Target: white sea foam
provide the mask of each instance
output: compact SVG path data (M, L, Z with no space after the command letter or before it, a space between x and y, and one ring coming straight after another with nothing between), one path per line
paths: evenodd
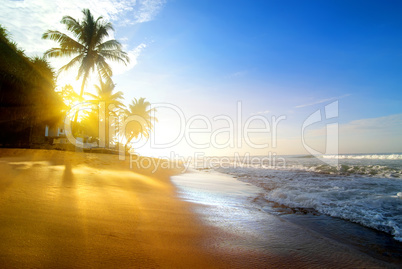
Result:
M402 241L402 180L401 171L398 164L392 168L385 165L341 165L334 167L319 164L310 160L298 164L294 163L286 169L282 169L255 167L229 167L217 169L219 171L233 175L241 180L264 188L266 199L292 208L311 208L324 214L345 219L369 227L392 234L396 240Z
M402 170L395 168L390 168L389 166L379 165L351 165L341 164L336 166L324 165L318 165L307 167L297 166L292 168L308 171L326 174L351 175L355 175L371 177L397 178L402 178Z
M394 178L402 178L402 154L385 155L376 154L372 155L339 155L340 160L339 161L335 159L338 155L326 155L327 160L323 163L322 158L314 158L313 156L291 157L287 157L281 162L274 163L266 159L262 156L258 157L253 157L249 162L243 160L240 162L233 160L229 165L225 164L223 167L231 167L250 168L276 170L285 171L290 170L314 172L323 174L352 175L371 177ZM217 167L208 167L212 169Z
M352 155L323 155L319 158L328 159L355 159L360 160L364 159L381 160L402 160L402 154L364 154L366 155L360 154L354 154Z

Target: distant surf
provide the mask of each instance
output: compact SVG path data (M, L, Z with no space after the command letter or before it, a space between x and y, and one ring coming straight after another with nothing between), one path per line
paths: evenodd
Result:
M322 155L321 158L328 159L360 159L387 160L402 160L402 154L349 154L345 155Z

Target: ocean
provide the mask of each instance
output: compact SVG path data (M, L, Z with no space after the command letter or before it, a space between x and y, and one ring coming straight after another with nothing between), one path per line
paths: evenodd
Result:
M216 208L217 219L233 219L234 214L241 214L244 223L250 223L254 217L247 217L248 213L258 211L303 226L348 245L357 245L357 248L373 256L383 260L384 255L390 257L392 263L401 264L402 236L402 154L346 154L337 156L329 155L317 156L258 156L213 158L212 162L206 158L193 163L191 171L186 175L173 177L173 181L178 187L181 197L191 202L212 206ZM265 229L263 224L259 224L259 230ZM244 185L234 184L241 181ZM228 225L229 220L221 225Z
M275 167L268 163L268 159L264 157L254 157L253 163L235 163L230 167L220 167L215 170L231 175L242 181L250 183L263 189L265 199L293 209L302 209L337 217L390 234L398 241L402 241L402 154L353 154L355 155L323 156L316 158L311 156L277 156L277 160L281 157L285 159L285 166ZM254 158L267 159L265 163L257 164Z

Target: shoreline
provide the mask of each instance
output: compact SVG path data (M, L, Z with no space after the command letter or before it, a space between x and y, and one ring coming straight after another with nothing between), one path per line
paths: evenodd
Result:
M253 250L240 249L228 253L221 245L233 236L229 233L225 234L218 229L205 225L193 211L190 204L178 198L177 191L169 178L179 171L164 169L159 169L153 174L154 167L138 170L129 168L129 160L119 161L116 155L37 149L0 149L0 238L0 267L9 268L137 268L237 268L246 268L252 264L257 268L265 267L270 257L261 255Z
M238 239L233 241L233 245L242 246L249 249L259 249L262 256L270 256L274 253L281 253L274 258L280 266L293 267L305 267L310 268L319 266L327 268L385 268L398 268L401 263L399 251L400 245L393 238L359 225L342 220L323 215L317 217L311 214L275 214L279 212L266 203L261 203L262 188L237 180L229 175L213 171L195 171L186 175L173 176L175 184L179 189L179 193L182 199L193 204L195 211L207 225L229 231L234 235L241 235ZM382 245L374 245L382 240ZM285 253L280 252L286 249ZM393 245L389 243L395 241ZM293 260L291 264L287 262Z
M311 232L307 232L296 225L282 221L275 216L253 209L251 218L241 205L233 206L237 199L230 200L229 207L219 205L224 199L215 204L198 204L182 198L182 190L173 183L175 176L191 178L191 174L179 174L175 170L159 169L152 174L154 167L139 170L129 168L129 160L119 161L117 155L26 149L0 149L0 238L0 267L11 268L31 267L36 268L56 267L61 268L108 268L113 267L130 268L134 267L157 268L250 268L283 267L292 268L325 266L334 268L340 265L364 267L386 267L385 263L378 262L366 255L355 257L353 251L345 256L350 248ZM226 188L227 193L237 193L239 197L244 196L244 187L231 183ZM207 181L202 181L199 192L208 187ZM221 213L228 214L230 218L223 218ZM346 257L346 261L340 261L339 257Z

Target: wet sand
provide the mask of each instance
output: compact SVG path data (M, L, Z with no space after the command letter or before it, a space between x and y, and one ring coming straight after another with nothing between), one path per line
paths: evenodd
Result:
M287 224L272 216L264 238L246 231L254 231L248 226L268 221L255 216L253 223L243 223L241 215L226 212L233 217L225 221L215 210L220 208L213 205L197 205L179 199L177 191L169 178L178 171L170 169L159 169L152 173L155 167L151 166L147 169L130 169L129 160L120 161L116 155L21 149L0 149L0 268L228 268L259 268L282 267L293 268L332 267L381 267L385 265L360 253L350 252L349 248Z
M173 176L172 180L178 189L179 197L193 204L194 211L199 215L205 224L226 232L226 239L220 242L220 248L223 253L230 253L234 251L255 253L254 259L269 257L265 268L399 268L402 264L401 257L398 252L401 248L397 241L391 245L389 241L394 241L390 236L380 235L370 229L338 219L334 219L328 216L315 216L311 214L299 215L275 211L268 203L259 201L263 195L262 190L254 185L239 181L228 175L210 171L194 171L190 173ZM340 229L336 233L329 229ZM317 225L326 226L319 229Z

